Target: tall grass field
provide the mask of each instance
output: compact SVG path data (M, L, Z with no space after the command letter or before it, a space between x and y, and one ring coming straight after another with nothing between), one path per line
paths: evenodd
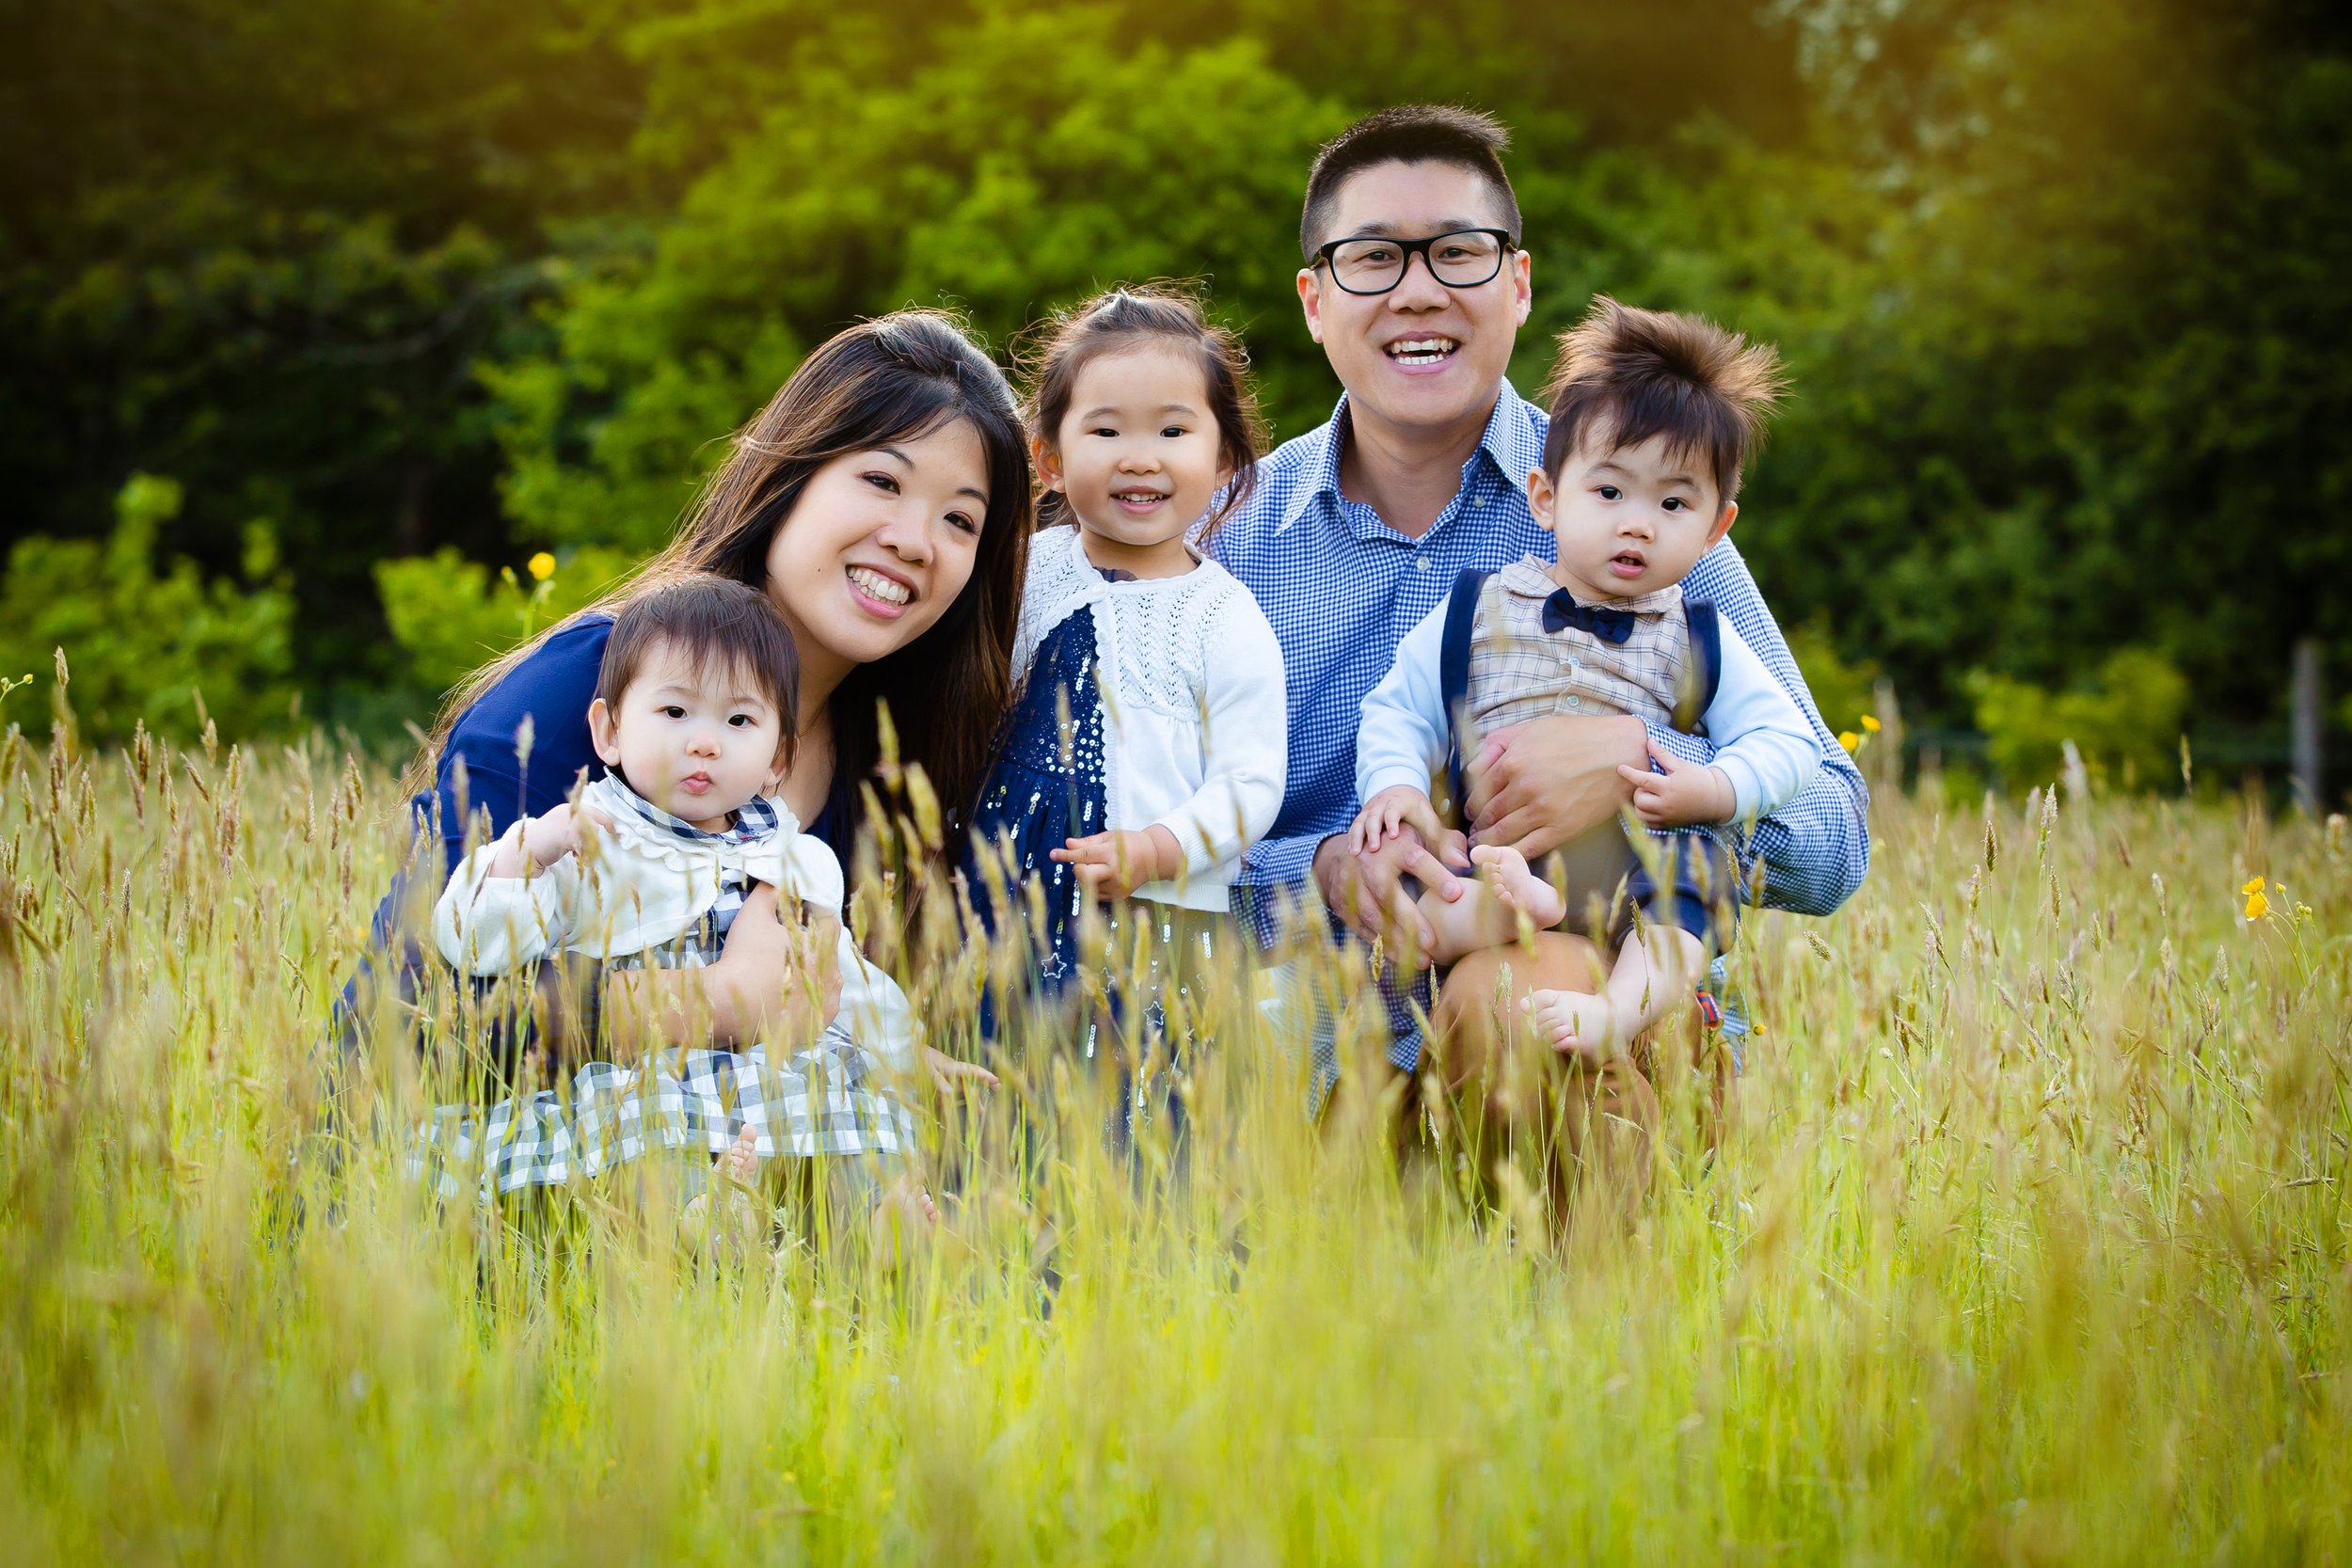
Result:
M8 737L0 767L0 1560L74 1563L988 1562L2327 1562L2352 1560L2352 854L2343 826L2268 815L2258 801L2094 798L2066 790L1961 805L1881 785L1869 883L1834 920L1751 916L1736 961L1758 1031L1723 1108L1670 1050L1651 1185L1622 1209L1583 1195L1560 1230L1514 1152L1484 1172L1370 1113L1309 1119L1302 1044L1239 975L1193 998L1205 1031L1181 1149L1146 1124L1131 1155L1105 1151L1100 1073L1034 1039L983 1110L947 1116L922 1095L944 1225L890 1269L783 1205L779 1246L682 1245L667 1183L645 1164L525 1204L436 1198L409 1172L412 1130L468 1073L459 1040L426 1050L382 1006L372 1044L334 1071L326 1019L405 843L389 778L323 748L87 751ZM963 1050L974 958L932 905L905 950L962 958L915 989L944 1044ZM1409 1119L1442 1130L1448 1106L1431 1093Z

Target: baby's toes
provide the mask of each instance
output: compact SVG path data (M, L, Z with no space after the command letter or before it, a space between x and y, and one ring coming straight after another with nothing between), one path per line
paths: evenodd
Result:
M758 1161L756 1128L747 1124L723 1158L723 1174L739 1184L750 1185L756 1174Z

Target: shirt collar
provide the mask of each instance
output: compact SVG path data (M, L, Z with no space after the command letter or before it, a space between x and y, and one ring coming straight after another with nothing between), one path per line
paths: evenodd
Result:
M1071 538L1069 547L1080 579L1090 586L1097 582L1106 586L1133 585L1147 582L1133 573L1098 567L1085 549L1083 531L1073 524L1070 529ZM1188 531L1186 548L1197 566L1206 558ZM1171 579L1147 579L1152 582Z
M1549 564L1528 555L1503 568L1501 580L1506 591L1523 597L1548 601L1554 593L1568 593L1551 578ZM1633 597L1579 599L1570 593L1570 603L1586 603L1638 615L1663 615L1679 607L1684 594L1677 583Z
M1489 479L1516 489L1542 461L1543 437L1533 406L1518 395L1506 377L1500 385L1499 395L1477 447L1463 469L1463 490L1473 488L1473 471L1484 467ZM1318 503L1337 508L1345 502L1340 483L1340 463L1350 424L1350 398L1343 391L1328 422L1313 435L1316 444L1309 459L1309 480L1287 506L1276 531L1286 531Z
M778 808L765 797L755 797L737 811L729 828L715 832L700 829L645 800L615 772L610 772L598 783L608 785L612 803L625 807L644 822L687 841L730 845L753 842L774 832L779 825Z

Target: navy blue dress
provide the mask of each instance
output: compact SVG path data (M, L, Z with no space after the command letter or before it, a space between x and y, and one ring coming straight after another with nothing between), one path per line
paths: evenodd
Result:
M1100 833L1106 825L1106 761L1095 630L1091 610L1081 608L1054 627L1041 642L1002 736L975 808L965 869L972 903L993 940L1002 934L991 882L1002 879L1010 915L1017 921L1025 904L1024 885L1034 882L1043 888L1044 925L1031 954L1038 993L1057 997L1079 972L1078 924L1087 897L1070 864L1048 858L1069 839ZM986 1037L996 1037L998 1009L993 995L983 998L982 1029Z

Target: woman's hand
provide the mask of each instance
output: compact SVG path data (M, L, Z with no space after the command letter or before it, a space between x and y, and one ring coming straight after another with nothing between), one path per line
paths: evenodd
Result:
M707 1038L720 1045L748 1046L764 1041L801 1043L814 1038L839 1011L841 985L837 958L840 924L830 912L818 911L804 924L784 912L772 885L755 885L731 925L721 958L703 968L613 971L608 995L608 1022L657 1043L677 1045Z
M1050 851L1050 859L1072 865L1075 876L1090 898L1107 902L1129 897L1139 886L1174 878L1182 868L1183 854L1171 830L1157 823L1143 831L1112 831L1066 841L1065 847Z

